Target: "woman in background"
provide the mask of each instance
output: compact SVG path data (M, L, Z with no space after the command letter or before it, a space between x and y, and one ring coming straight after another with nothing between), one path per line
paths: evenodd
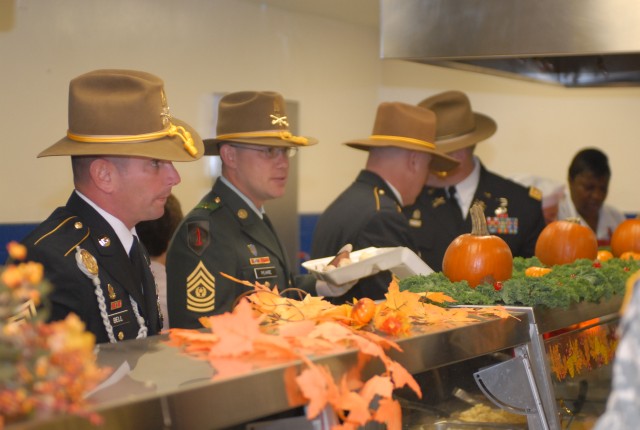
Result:
M569 167L568 179L570 198L562 200L557 218L562 219L573 217L581 218L581 223L588 226L596 233L599 246L608 246L613 232L620 223L625 220L625 216L617 209L604 203L607 196L611 173L607 156L597 148L587 148L578 152L574 157Z
M168 198L165 204L165 211L162 217L155 220L139 222L136 226L136 231L139 238L151 256L151 262L150 267L155 279L158 290L158 296L160 308L164 319L163 328L166 329L170 327L167 306L166 259L166 254L169 243L176 229L183 218L183 213L178 200L172 193Z

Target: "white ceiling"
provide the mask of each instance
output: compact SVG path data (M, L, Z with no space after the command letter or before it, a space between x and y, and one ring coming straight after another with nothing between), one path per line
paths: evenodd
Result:
M247 0L270 7L273 7L323 16L328 18L340 20L354 24L370 26L378 28L379 22L379 0Z

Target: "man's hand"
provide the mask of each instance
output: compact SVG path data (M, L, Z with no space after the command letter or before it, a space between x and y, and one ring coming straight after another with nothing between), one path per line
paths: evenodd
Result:
M359 280L356 280L339 285L329 283L325 281L321 280L316 280L316 291L319 296L328 297L337 297L342 295L348 292Z

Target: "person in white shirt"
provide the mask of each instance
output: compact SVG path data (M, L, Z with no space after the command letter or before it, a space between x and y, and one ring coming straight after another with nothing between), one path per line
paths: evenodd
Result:
M625 220L624 214L612 206L605 204L611 177L611 172L606 154L596 148L586 148L579 151L574 157L569 167L568 174L569 198L564 199L559 208L558 219L579 218L582 224L588 226L596 233L599 246L609 246L612 234L620 223Z

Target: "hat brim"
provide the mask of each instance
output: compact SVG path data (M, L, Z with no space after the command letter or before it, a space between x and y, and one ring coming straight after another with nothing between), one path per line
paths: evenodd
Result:
M274 137L246 138L222 139L212 138L204 140L205 151L205 155L219 155L219 146L223 143L230 143L249 144L261 146L292 147L304 147L314 145L318 143L318 139L311 137L305 136L303 137L308 140L306 144L302 144Z
M171 122L177 126L184 127L192 136L197 152L196 156L191 156L184 148L182 139L178 136L166 136L162 138L143 142L79 142L65 137L38 154L38 158L50 156L121 156L142 157L177 162L197 160L204 155L204 145L202 139L192 127L178 119L172 117Z
M446 153L450 153L459 149L474 145L492 136L497 131L497 125L495 121L486 115L474 113L476 127L473 132L459 136L448 138L440 138L436 137L436 144L439 150Z
M402 141L388 139L369 139L365 138L346 142L343 144L356 149L369 151L373 147L393 147L427 153L431 154L433 156L429 167L438 171L448 171L459 165L459 161L437 150L428 148L427 147Z

